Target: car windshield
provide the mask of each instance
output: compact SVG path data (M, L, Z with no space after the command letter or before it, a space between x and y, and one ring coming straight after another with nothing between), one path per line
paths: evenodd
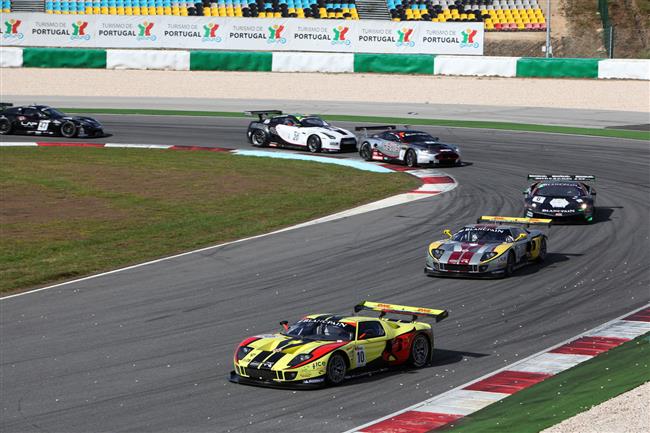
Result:
M284 335L306 339L321 340L331 340L335 341L340 340L349 341L354 338L355 328L351 325L336 321L330 320L320 320L307 318L299 321L291 326L287 331L282 333Z
M407 133L402 135L401 136L401 141L405 143L423 143L432 142L430 143L436 142L436 139L430 135L425 133Z
M328 123L317 117L308 117L301 119L301 125L304 127L322 127L329 126Z
M512 237L508 229L497 227L496 228L490 227L467 227L454 234L452 239L457 242L480 243L503 242L512 242Z
M538 186L536 191L534 195L548 197L574 197L581 196L583 192L579 186L575 184L542 184Z
M43 109L42 111L51 118L60 118L65 116L66 115L57 110L53 108L45 108L47 109Z

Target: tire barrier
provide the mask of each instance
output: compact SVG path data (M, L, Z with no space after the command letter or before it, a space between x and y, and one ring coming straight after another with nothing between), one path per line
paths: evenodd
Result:
M650 59L545 58L490 57L400 54L332 53L201 51L173 50L136 50L0 47L0 67L92 68L123 69L154 69L222 71L305 72L341 73L374 73L473 76L520 77L533 78L581 78L650 80Z

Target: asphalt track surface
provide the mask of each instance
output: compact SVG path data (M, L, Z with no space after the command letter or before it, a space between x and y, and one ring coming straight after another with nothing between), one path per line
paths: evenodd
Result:
M448 169L460 185L450 193L341 220L230 245L52 289L0 301L1 351L1 432L341 432L443 392L545 348L648 303L649 297L650 150L647 141L470 129L426 128L448 142L461 144L467 166ZM277 330L279 320L295 321L305 313L348 312L363 299L449 309L450 318L434 326L436 337L435 364L422 370L400 370L349 381L342 387L310 391L272 390L228 383L234 346L246 336ZM545 264L522 269L511 278L503 280L436 279L423 276L425 246L446 228L457 228L483 214L519 215L527 172L592 174L598 177L597 222L587 226L555 226L549 229L549 255ZM244 119L97 116L114 135L101 141L250 147L242 139Z

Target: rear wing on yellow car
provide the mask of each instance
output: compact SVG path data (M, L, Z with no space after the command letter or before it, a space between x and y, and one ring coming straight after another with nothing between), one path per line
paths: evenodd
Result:
M521 224L529 226L530 225L551 225L553 219L537 218L514 217L500 216L482 216L477 219L477 223L491 222L501 224Z
M596 180L595 176L591 175L566 175L548 174L544 175L538 174L528 174L528 179L531 180L541 181L548 180L562 180L585 181L594 181Z
M380 317L383 317L386 313L412 315L414 321L419 317L430 317L435 318L436 322L438 322L448 317L448 312L445 310L434 309L419 307L407 306L392 304L364 301L354 307L355 314L363 310L371 310L380 312Z

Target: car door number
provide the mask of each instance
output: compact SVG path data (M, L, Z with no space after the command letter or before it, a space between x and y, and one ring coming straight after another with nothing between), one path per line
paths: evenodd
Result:
M357 367L362 367L366 365L366 361L365 346L361 345L362 346L357 346L356 353Z
M40 131L46 131L48 128L50 121L48 120L42 120L44 121L40 121L38 124L37 130Z
M293 141L296 141L296 143L299 139L299 135L300 135L298 130L296 130L295 132L294 130L293 137Z

